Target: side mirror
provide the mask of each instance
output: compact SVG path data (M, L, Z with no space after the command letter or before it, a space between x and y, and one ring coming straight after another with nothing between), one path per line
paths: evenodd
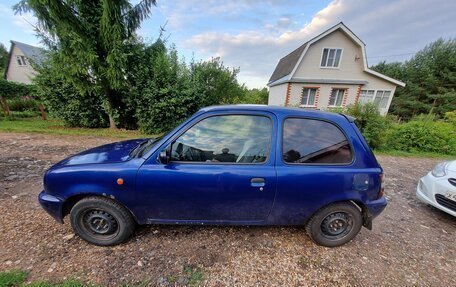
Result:
M168 164L170 161L171 145L165 149L161 151L160 152L158 158L160 162L160 163L164 164Z

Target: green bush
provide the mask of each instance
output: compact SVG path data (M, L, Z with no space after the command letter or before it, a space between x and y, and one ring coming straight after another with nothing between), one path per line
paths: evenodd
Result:
M449 122L450 123L451 123L456 126L456 110L451 112L446 112L445 115L445 121Z
M27 111L34 111L39 109L39 102L36 100L32 99L28 97L19 97L21 98L8 99L7 102L10 111L16 111L20 112Z
M35 94L35 89L33 85L21 84L23 83L10 82L4 79L0 79L0 96L9 99L17 98L23 96L30 96Z
M3 119L11 120L20 119L31 118L40 117L41 115L40 111L38 109L36 110L17 111L11 111L9 116L7 116L5 115L0 113L0 118Z
M207 106L232 102L244 92L243 88L236 82L236 75L237 71L228 69L217 59L205 62L192 63L188 65L178 58L177 52L173 49L168 50L161 41L157 41L156 43L144 49L144 54L137 58L138 63L132 65L130 81L132 89L130 96L137 102L136 115L139 128L146 133L156 134L168 131L183 121L202 107Z
M43 67L35 78L37 93L50 113L52 115L64 121L66 125L73 127L86 127L91 128L108 126L108 117L102 105L102 100L100 91L95 88L86 92L81 92L69 82L64 80L59 71L49 67Z
M389 149L411 152L431 152L452 155L456 155L456 127L454 124L442 121L435 121L433 116L421 116L411 120L410 122L393 125L387 135L387 145Z
M385 144L386 136L387 131L393 122L390 118L381 116L379 112L378 107L373 103L360 104L358 103L350 105L346 108L345 113L356 118L355 122L358 127L366 140L370 147L375 149L380 148Z

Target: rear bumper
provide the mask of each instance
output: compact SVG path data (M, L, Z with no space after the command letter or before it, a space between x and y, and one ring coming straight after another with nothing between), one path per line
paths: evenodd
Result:
M63 201L60 198L47 194L43 191L39 194L38 199L40 204L44 210L54 218L57 222L62 223L63 223L62 212Z
M385 197L382 197L382 198L372 201L366 204L366 206L368 210L369 215L373 218L377 217L386 207L387 205L387 201Z
M366 208L363 212L363 226L370 230L372 229L372 223L373 219L379 215L386 207L387 205L387 201L385 197L370 202L366 204Z

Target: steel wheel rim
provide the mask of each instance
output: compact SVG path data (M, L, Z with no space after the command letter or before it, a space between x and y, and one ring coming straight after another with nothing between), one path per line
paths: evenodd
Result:
M348 213L344 212L335 212L330 214L324 218L321 224L321 228L322 234L326 237L330 239L336 239L334 240L340 239L346 236L353 228L353 220L352 216Z
M89 209L83 213L83 214L80 218L80 222L82 226L92 237L102 239L109 239L116 236L119 231L119 225L117 221L113 215L104 210L100 209Z

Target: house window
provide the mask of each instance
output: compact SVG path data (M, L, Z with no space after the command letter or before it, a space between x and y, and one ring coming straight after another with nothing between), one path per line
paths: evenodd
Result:
M342 51L342 49L334 48L324 48L323 51L321 62L321 67L337 68L339 67Z
M386 108L391 94L391 91L388 91L378 90L375 97L374 102L379 108Z
M19 66L26 66L27 64L25 56L16 56L17 62Z
M373 101L375 93L375 90L361 90L360 93L358 102L361 104L365 104Z
M312 108L315 104L315 99L317 91L317 89L315 88L303 88L302 94L301 97L301 101L300 105L304 107L312 106Z
M331 95L330 94L329 106L335 107L336 106L342 106L342 103L345 91L347 91L344 89L333 89Z

